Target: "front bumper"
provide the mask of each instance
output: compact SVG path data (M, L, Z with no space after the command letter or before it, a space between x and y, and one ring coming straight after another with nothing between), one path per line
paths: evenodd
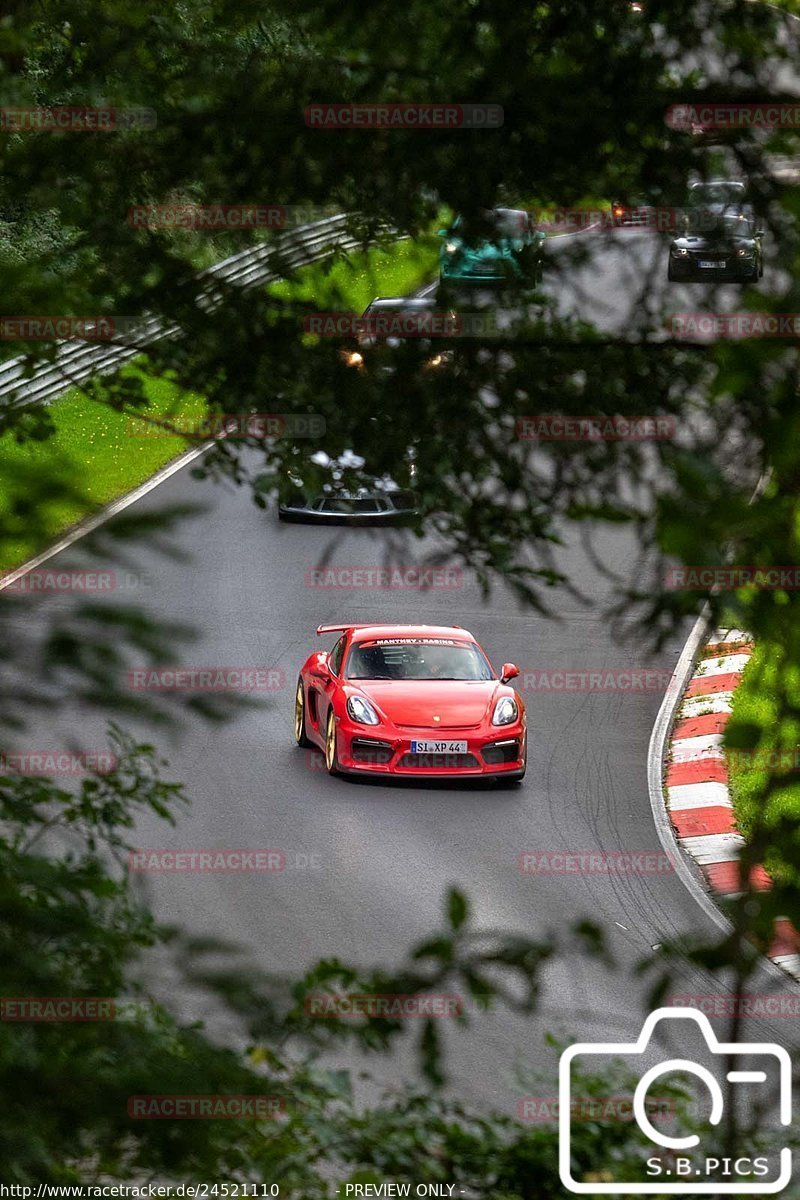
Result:
M382 525L410 519L417 514L414 508L396 508L377 513L333 513L319 512L312 509L281 505L278 509L278 516L281 521L308 524L343 525L351 526L360 525Z
M440 259L440 281L444 283L471 286L524 283L525 273L522 262L513 258L495 259L489 264L472 261L454 263L445 259ZM539 251L532 265L540 266L542 255Z
M404 728L387 732L380 728L339 721L337 729L337 750L340 770L345 773L412 778L460 777L521 778L526 767L526 730L523 721L508 726L462 730ZM466 742L466 752L455 754L419 754L412 751L412 742L440 740Z
M440 281L445 284L460 285L471 287L476 286L495 286L514 281L518 277L507 274L486 274L449 272L443 269L440 272Z
M755 260L741 258L737 260L729 259L712 268L704 268L699 266L696 260L684 258L670 258L670 264L672 272L676 278L697 281L705 279L717 280L721 279L736 280L751 280L757 271L757 264Z

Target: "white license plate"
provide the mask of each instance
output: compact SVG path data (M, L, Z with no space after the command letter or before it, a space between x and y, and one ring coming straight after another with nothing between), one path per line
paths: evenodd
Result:
M439 755L462 754L467 753L467 741L459 741L411 740L411 754L428 754Z
M714 268L723 267L726 265L724 261L720 262L721 261L699 260L699 268Z

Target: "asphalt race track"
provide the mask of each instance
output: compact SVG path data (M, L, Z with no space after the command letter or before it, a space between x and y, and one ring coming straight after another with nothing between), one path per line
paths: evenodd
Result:
M338 955L347 963L399 965L405 950L440 926L444 889L455 882L468 893L479 926L544 935L589 916L602 927L617 964L612 970L574 952L559 956L544 971L541 1008L533 1021L502 1011L474 1015L469 1030L447 1029L452 1086L458 1097L514 1112L520 1095L554 1095L556 1052L542 1044L546 1030L570 1040L633 1040L645 1014L647 984L632 971L653 946L683 934L715 934L715 928L676 875L520 874L519 855L527 851L661 852L647 794L646 749L665 684L635 695L524 691L525 673L535 669L652 668L667 676L674 669L683 637L649 661L633 644L615 645L604 612L609 586L573 539L558 563L577 580L592 604L558 600L559 622L521 611L502 588L485 605L472 579L452 591L321 590L307 585L307 575L335 539L331 564L372 567L383 564L381 535L368 530L334 531L279 524L274 514L256 510L246 489L198 483L184 469L139 503L140 511L193 501L209 505L206 514L185 520L178 541L187 561L173 562L148 549L136 552L142 578L126 599L144 606L153 617L196 624L203 636L182 658L189 665L276 666L285 672L285 686L263 707L217 729L191 722L174 741L158 736L171 764L169 777L184 780L193 805L174 830L153 820L140 823L134 841L143 848L280 848L288 861L283 873L171 874L143 877L141 885L162 920L235 942L264 970L296 976L320 958ZM314 637L317 624L339 619L459 623L477 635L494 663L517 662L529 717L529 768L521 789L504 791L482 786L384 784L328 778L320 755L296 749L291 732L297 670L311 649L334 644ZM103 745L103 725L93 714L74 713L58 725L45 718L26 734L27 745L60 748L76 735L85 747ZM607 297L620 294L609 259L625 258L634 242L653 254L654 238L626 231L598 241L594 288ZM593 548L603 562L618 570L634 559L632 535L596 529ZM720 990L713 980L688 966L676 980L675 993L706 994ZM365 1064L388 1083L411 1070L404 1053ZM164 997L187 1016L217 1018L195 994ZM747 1030L756 1039L785 1041L788 1023L760 1021ZM762 990L774 993L794 986L766 967ZM58 556L50 565L81 564L78 546ZM537 1086L518 1071L542 1070L549 1080ZM615 320L625 319L626 306L620 299ZM421 550L409 542L406 564ZM49 603L67 606L72 600L55 596Z

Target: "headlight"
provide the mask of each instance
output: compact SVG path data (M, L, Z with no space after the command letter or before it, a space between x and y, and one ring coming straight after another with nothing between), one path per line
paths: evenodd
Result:
M518 719L518 707L515 699L509 696L503 696L496 703L492 719L492 725L506 725L512 723Z
M746 247L739 247L737 250L737 256L742 257L752 257L754 252L752 248Z
M450 241L446 243L444 248L446 253L451 255L456 253L459 247L457 243Z
M380 723L380 718L371 704L366 700L359 696L352 696L348 698L346 707L349 715L352 719L358 723L375 726Z
M689 253L688 249L685 248L673 247L671 253L675 256L686 257Z

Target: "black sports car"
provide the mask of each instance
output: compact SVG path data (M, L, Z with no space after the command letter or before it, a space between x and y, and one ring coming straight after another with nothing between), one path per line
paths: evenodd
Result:
M729 279L741 281L756 280L763 274L762 231L749 213L740 209L715 213L707 209L692 210L684 219L684 230L669 244L668 279L672 281L693 281L703 279Z

